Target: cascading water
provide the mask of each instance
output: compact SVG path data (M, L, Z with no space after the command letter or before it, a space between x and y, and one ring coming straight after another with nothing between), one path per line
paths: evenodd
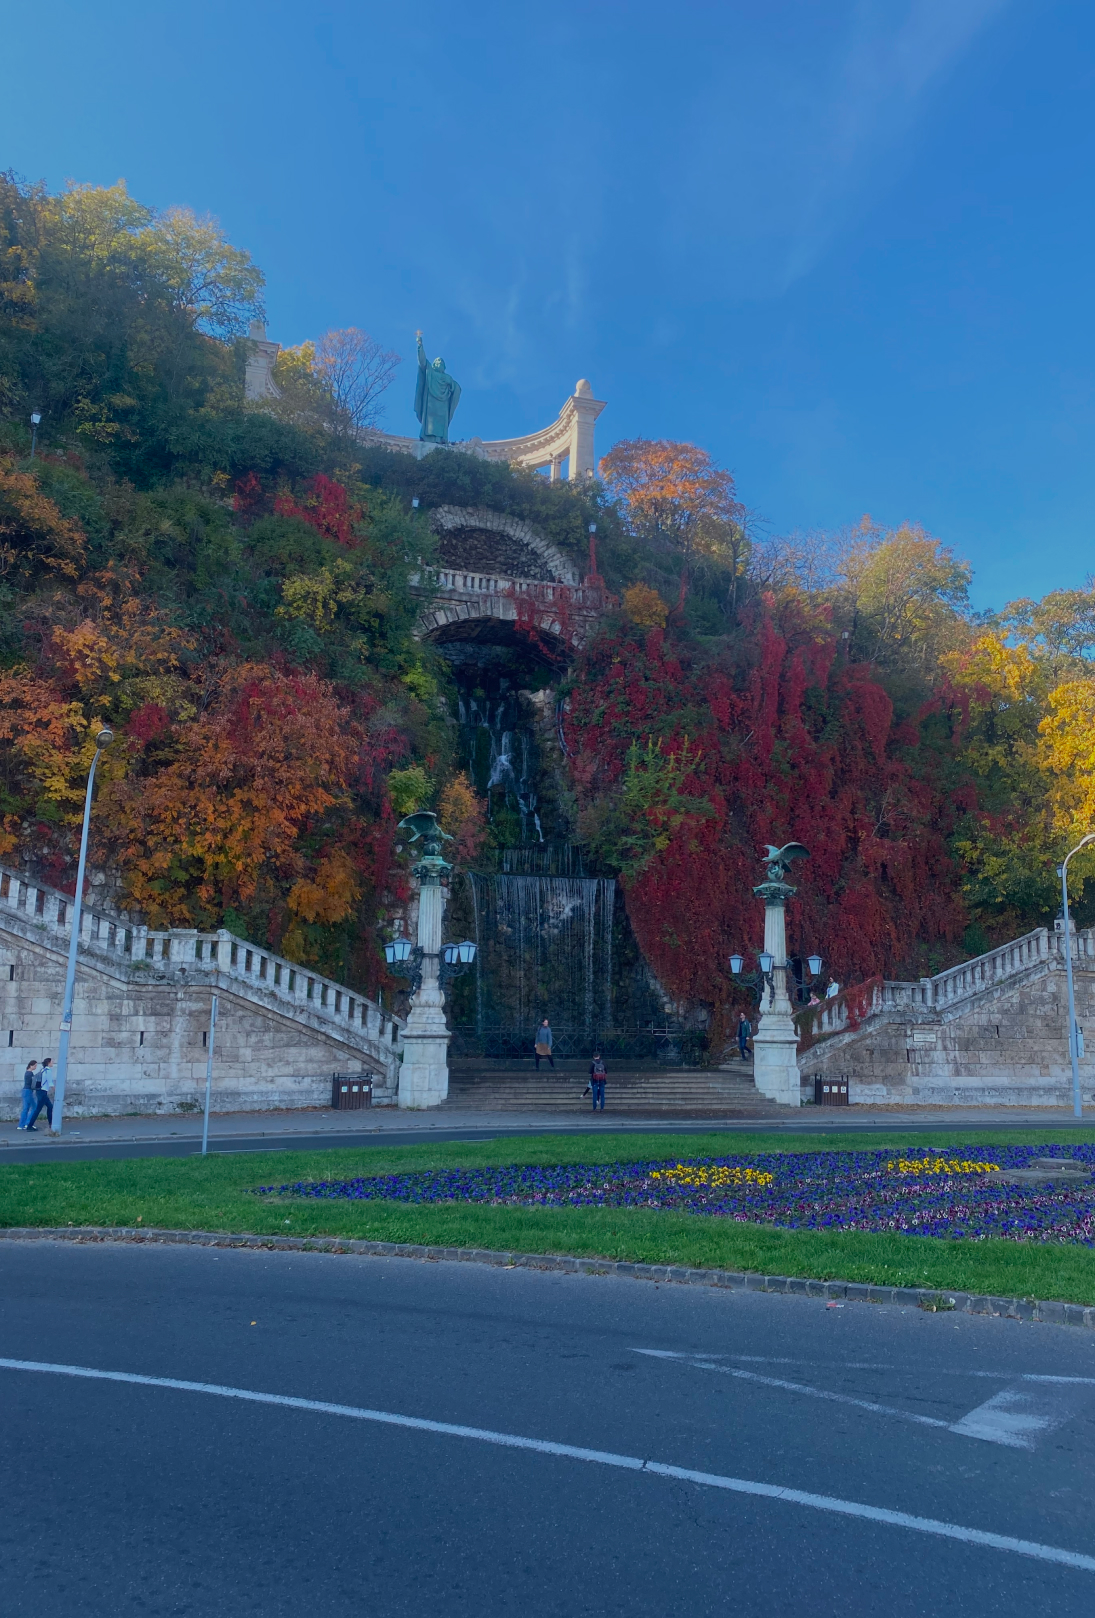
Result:
M493 802L492 794L500 792L502 802L514 808L519 816L523 841L543 841L543 834L538 813L538 795L536 785L538 761L531 731L513 711L516 705L512 697L479 698L461 693L458 713L461 725L469 739L468 756L470 774L486 775L484 786L488 802Z
M527 1039L544 1014L586 1036L613 1025L613 930L616 883L611 879L533 874L486 874L469 872L478 950L476 1013L478 1034L493 1026L526 1032Z
M589 1056L598 1043L608 1053L644 1055L654 1036L643 1032L665 1013L639 953L622 905L616 906L616 881L587 873L584 849L567 840L571 824L569 793L555 739L561 717L548 689L557 670L547 666L539 652L498 630L493 640L480 633L446 641L438 647L451 667L460 731L460 750L470 782L483 801L493 836L481 870L464 872L450 899L450 937L472 936L478 946L475 974L452 985L448 1011L469 1055L511 1058L530 1054L535 1027L546 1014L552 1021L558 1055Z

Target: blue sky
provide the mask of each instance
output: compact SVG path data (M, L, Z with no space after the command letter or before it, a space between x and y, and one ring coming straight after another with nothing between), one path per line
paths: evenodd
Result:
M456 433L509 437L549 423L580 375L606 400L597 447L637 434L694 439L734 470L741 496L774 533L839 527L867 512L886 525L916 519L973 563L978 606L1080 584L1095 568L1092 120L1095 9L1079 0L633 0L557 0L553 6L420 0L416 4L195 0L181 10L129 0L56 0L49 6L4 5L5 94L0 109L0 164L48 182L125 180L142 201L212 212L267 273L270 335L288 344L338 325L359 324L410 358L417 326L464 386ZM415 431L409 362L389 393L388 429Z

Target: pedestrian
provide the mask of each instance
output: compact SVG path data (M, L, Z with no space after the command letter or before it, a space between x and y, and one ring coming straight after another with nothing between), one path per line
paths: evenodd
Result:
M43 1061L36 1079L35 1090L36 1106L28 1127L34 1129L37 1118L43 1109L46 1110L48 1127L52 1130L53 1101L52 1091L54 1082L54 1075L52 1067L52 1058L47 1056Z
M826 998L833 998L839 994L841 986L837 980L831 978L826 989Z
M536 1032L534 1042L536 1071L539 1071L541 1059L546 1058L554 1071L553 1048L553 1034L549 1023L549 1019L545 1016Z
M605 1097L606 1067L601 1055L598 1051L593 1057L590 1069L590 1087L592 1094L592 1107L595 1112L599 1104L600 1110L604 1111Z
M740 1012L737 1030L737 1038L740 1057L743 1062L747 1059L749 1041L753 1032L751 1023L744 1012Z
M37 1061L32 1059L24 1072L22 1104L18 1128L23 1131L30 1127L29 1119L35 1106L35 1092Z

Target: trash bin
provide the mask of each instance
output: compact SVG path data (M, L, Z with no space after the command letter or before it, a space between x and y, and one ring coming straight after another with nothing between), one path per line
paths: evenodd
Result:
M372 1094L372 1077L365 1075L344 1075L335 1073L332 1080L332 1107L337 1110L355 1110L371 1106Z
M814 1100L816 1105L839 1106L847 1106L849 1102L849 1080L847 1075L823 1077L819 1075L814 1078Z

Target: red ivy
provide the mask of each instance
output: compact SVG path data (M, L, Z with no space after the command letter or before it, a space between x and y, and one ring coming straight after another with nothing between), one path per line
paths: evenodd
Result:
M359 542L353 531L354 525L364 520L364 508L359 504L351 502L346 488L320 472L311 480L302 502L298 503L294 496L288 493L279 494L275 502L275 510L281 515L298 518L308 523L325 537L349 549L357 548Z
M841 660L832 632L768 605L736 651L714 666L666 631L625 628L598 638L579 659L566 729L573 777L582 807L591 811L617 790L633 743L660 742L662 753L682 757L688 740L689 773L680 790L707 799L715 814L688 819L625 888L626 907L644 953L665 988L677 998L724 1006L734 999L727 957L761 948L764 910L750 890L763 879L760 855L767 842L802 841L812 856L793 872L799 894L788 906L789 950L820 953L841 983L889 975L921 945L959 937L966 920L946 840L966 799L948 779L947 758L923 744L918 720L895 725L891 700L867 669Z

